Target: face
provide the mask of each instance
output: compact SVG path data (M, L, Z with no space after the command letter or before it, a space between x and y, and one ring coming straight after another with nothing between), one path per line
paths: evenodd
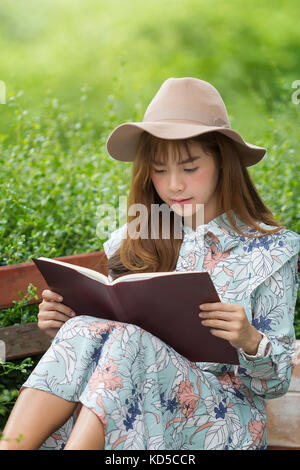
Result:
M189 148L193 161L184 163L176 162L168 149L168 159L166 163L153 163L151 170L151 178L154 186L158 194L163 201L171 207L171 209L179 215L184 217L183 221L184 225L188 225L195 230L197 225L197 221L202 219L196 218L197 208L197 204L204 204L204 223L207 223L218 215L216 211L216 187L218 182L219 170L213 155L205 153L199 142L189 142ZM182 147L183 157L183 162L190 159L184 147ZM176 201L186 199L185 203L176 202Z

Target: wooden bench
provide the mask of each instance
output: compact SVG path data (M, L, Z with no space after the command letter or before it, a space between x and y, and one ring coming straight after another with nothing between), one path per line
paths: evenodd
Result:
M267 432L268 450L277 450L286 449L293 450L300 449L300 341L297 341L297 363L293 370L292 378L289 390L285 396L271 400L267 400ZM17 291L27 292L27 288L30 283L37 287L38 300L32 300L30 304L42 302L42 291L48 288L40 273L33 262L29 262L16 265L0 266L0 309L13 307L13 300L18 300ZM6 361L39 355L44 353L51 344L49 337L39 329L36 322L0 328L0 340L5 341L6 351ZM107 259L104 251L56 258L66 262L90 268L107 275Z

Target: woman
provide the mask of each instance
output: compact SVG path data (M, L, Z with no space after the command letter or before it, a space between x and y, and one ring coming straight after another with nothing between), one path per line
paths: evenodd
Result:
M240 366L215 363L191 362L154 336L135 325L98 319L90 316L71 317L71 311L54 292L44 291L39 316L39 327L55 336L52 344L24 385L4 431L7 441L2 442L2 448L123 449L266 449L266 422L265 399L275 398L287 392L290 380L295 338L293 319L297 290L297 263L300 237L277 222L258 194L245 167L258 163L265 153L265 149L246 143L230 126L224 103L219 93L211 84L194 78L167 79L149 105L142 123L126 123L117 127L109 137L107 147L110 155L118 160L134 161L128 208L138 202L148 209L149 234L151 229L151 205L165 203L171 208L170 237L148 238L125 238L128 225L134 218L128 211L126 224L113 232L104 245L111 280L128 273L163 271L208 271L222 302L202 305L199 311L199 322L211 329L211 334L225 339L238 349ZM172 237L175 214L184 219L182 239ZM198 223L199 205L204 205L204 222ZM19 444L15 439L20 433L24 436Z

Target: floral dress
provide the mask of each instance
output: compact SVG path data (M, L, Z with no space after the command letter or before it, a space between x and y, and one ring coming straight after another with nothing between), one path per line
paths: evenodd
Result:
M284 229L277 233L259 238L245 238L232 230L225 213L195 230L183 225L184 236L175 271L208 271L222 302L242 304L250 323L267 336L271 346L265 357L256 359L251 358L238 348L239 365L189 361L159 339L136 325L111 321L83 315L72 318L61 327L47 351L22 387L31 387L49 392L67 400L81 403L92 410L103 423L105 434L105 450L135 450L266 449L266 417L265 400L279 397L287 392L294 362L295 338L293 323L298 284L297 265L300 237L297 233ZM41 449L63 449L74 425L75 413L42 444ZM121 244L127 228L126 224L113 232L103 246L108 259ZM237 221L244 233L255 234L255 230L245 226L235 214ZM262 224L266 229L272 227Z

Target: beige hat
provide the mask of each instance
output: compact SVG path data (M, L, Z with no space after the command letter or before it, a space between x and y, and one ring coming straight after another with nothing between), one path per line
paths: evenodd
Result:
M214 86L207 82L196 78L185 77L183 78L169 78L162 85L148 106L142 122L127 122L116 127L109 136L106 144L108 152L114 159L129 162L134 160L136 153L139 139L143 131L146 131L154 136L165 139L183 139L214 131L218 131L232 139L245 166L252 166L262 159L266 152L265 148L253 145L244 141L242 137L231 128L225 105L219 93Z

